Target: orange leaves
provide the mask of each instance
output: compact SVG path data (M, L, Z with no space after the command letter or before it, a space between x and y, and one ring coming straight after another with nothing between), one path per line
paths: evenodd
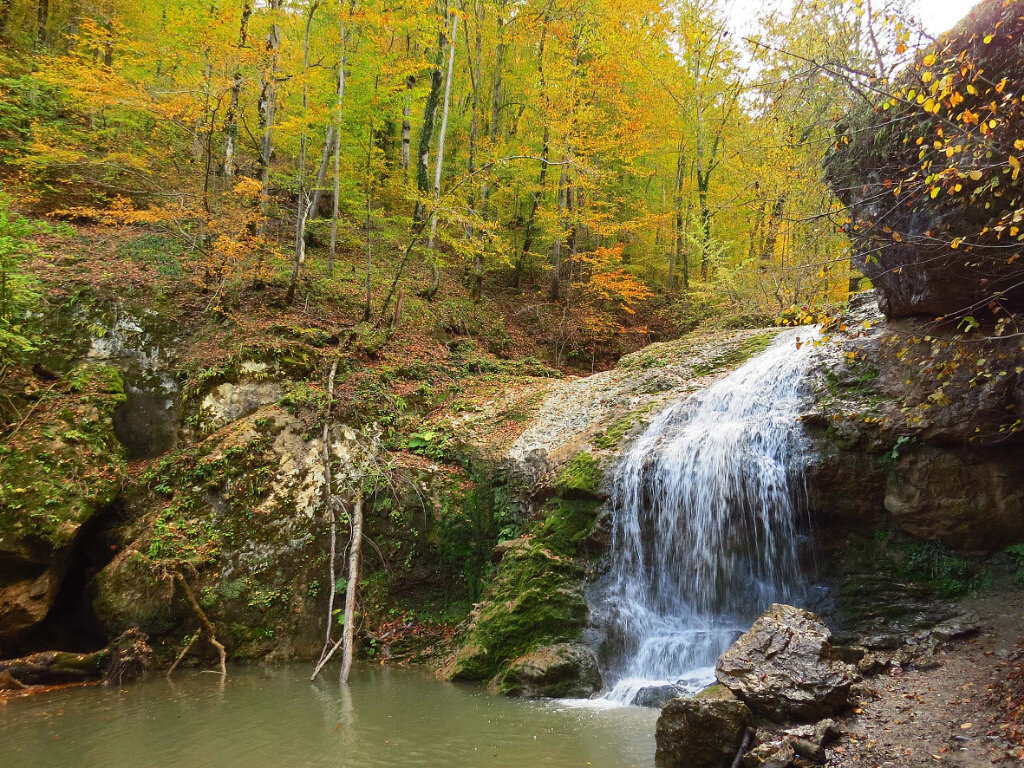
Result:
M634 313L633 305L650 297L654 294L641 280L629 273L622 263L625 246L621 243L610 247L600 247L578 256L579 261L584 264L590 274L589 279L583 286L584 292L592 299L613 301L630 314Z

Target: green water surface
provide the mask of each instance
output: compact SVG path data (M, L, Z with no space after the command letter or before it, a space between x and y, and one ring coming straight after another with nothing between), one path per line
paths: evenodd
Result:
M369 666L357 667L347 688L329 677L310 684L308 664L280 667L234 667L223 682L218 674L190 671L177 673L170 681L158 675L121 689L101 686L75 688L0 703L0 767L13 768L364 768L490 768L650 767L653 763L656 710L635 708L605 709L556 701L530 702L490 695L479 687L442 683L425 671Z

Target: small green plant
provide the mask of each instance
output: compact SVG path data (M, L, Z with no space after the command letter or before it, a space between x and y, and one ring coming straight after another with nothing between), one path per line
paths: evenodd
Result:
M896 465L903 451L913 445L916 441L916 436L900 436L890 450L882 454L878 459L879 466L890 476L894 474L896 469Z
M420 432L412 433L406 443L406 447L412 452L437 461L446 461L452 458L455 446L455 439L453 434L445 429L428 429Z
M948 547L938 542L907 544L899 564L899 571L901 575L920 584L943 597L961 597L978 585L979 575L973 563L967 559L955 553Z
M1010 557L1016 568L1015 578L1018 583L1024 586L1024 543L1018 543L1006 548L1003 552Z

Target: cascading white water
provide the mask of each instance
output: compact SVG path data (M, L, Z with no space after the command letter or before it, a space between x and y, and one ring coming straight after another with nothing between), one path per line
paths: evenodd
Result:
M806 328L782 332L767 350L703 392L660 413L622 459L614 477L611 501L613 528L610 571L599 586L598 616L603 618L611 645L621 652L605 678L616 682L606 698L631 704L641 689L669 684L693 691L711 681L717 658L766 606L774 602L801 602L807 586L799 563L798 520L803 492L803 472L798 415L802 397L802 384L817 332Z

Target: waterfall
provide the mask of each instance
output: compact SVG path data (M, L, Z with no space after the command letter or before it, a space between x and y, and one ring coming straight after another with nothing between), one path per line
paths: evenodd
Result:
M771 602L801 602L807 589L799 560L799 519L804 488L799 413L803 391L802 384L817 331L805 328L783 331L767 350L706 390L661 412L621 460L613 479L611 500L613 527L610 571L598 585L595 613L607 630L606 646L616 658L605 677L615 683L606 698L630 704L642 689L668 684L692 692L712 681L716 659Z

